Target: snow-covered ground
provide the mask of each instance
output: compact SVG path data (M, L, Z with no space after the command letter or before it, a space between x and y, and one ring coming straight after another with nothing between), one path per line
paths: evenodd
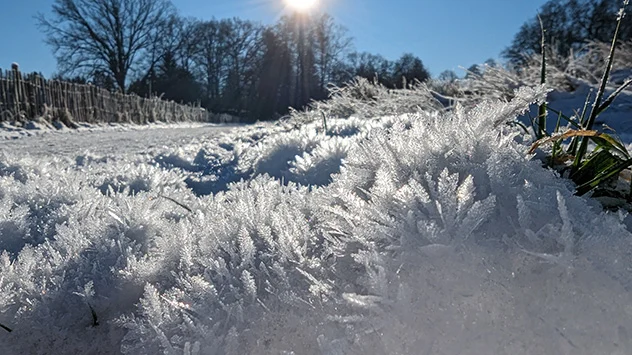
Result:
M194 141L209 139L220 135L237 126L197 123L187 123L171 124L157 123L150 125L135 125L127 124L105 125L90 125L86 124L76 129L63 128L59 129L38 125L32 125L25 127L16 127L8 124L0 125L0 143L4 151L14 151L33 156L65 156L73 158L87 151L101 155L140 153L172 146L177 147Z
M326 133L321 122L299 124L295 121L225 128L205 126L70 133L52 133L0 142L0 323L12 332L0 328L0 354L605 354L632 354L632 238L626 213L603 212L597 202L575 196L571 184L526 155L531 139L507 124L545 96L542 88L523 88L511 103L485 102L472 109L348 119L328 119Z
M632 92L626 91L619 95L610 107L599 116L595 123L594 129L602 130L614 135L627 144L632 144ZM590 113L592 103L596 94L596 89L586 85L582 85L575 92L566 92L554 91L549 94L547 99L549 107L558 111L562 111L566 116L579 116L585 104L586 98L590 95L591 99L587 108L586 118ZM553 132L557 122L558 116L550 112L547 122L547 128L549 132ZM562 127L568 124L563 118L560 123ZM606 92L606 98L613 91L611 90ZM532 113L533 117L537 116L537 110Z

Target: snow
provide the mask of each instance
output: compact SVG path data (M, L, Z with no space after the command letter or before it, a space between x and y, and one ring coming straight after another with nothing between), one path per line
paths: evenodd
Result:
M192 139L203 139L207 136L214 136L231 129L237 125L223 125L200 123L184 123L174 124L156 123L149 125L117 124L84 124L76 129L63 128L57 129L30 121L25 127L0 123L0 144L8 150L27 152L32 156L60 155L73 158L79 153L89 149L93 154L121 154L124 147L125 153L141 153L156 148L163 148L169 146L179 146L187 143Z
M628 144L632 143L632 123L629 118L629 114L632 110L632 93L626 91L619 95L608 109L598 116L594 129L605 131L609 133L613 133L624 142ZM573 116L578 117L583 109L587 97L592 98L587 107L586 118L590 114L591 106L596 94L596 88L586 85L581 85L574 92L552 91L547 98L549 107L562 112L569 117ZM558 115L550 112L547 121L547 128L549 132L553 132L557 123ZM567 126L567 122L562 118L560 122L562 127ZM537 117L537 109L531 112L531 117ZM612 90L605 93L607 98ZM528 123L528 119L524 118L523 122Z
M528 112L531 104L545 100L545 88L522 88L512 102L486 101L471 109L460 108L447 112L423 109L406 114L366 116L367 106L349 119L328 118L326 133L318 113L313 121L298 120L252 126L174 126L146 129L109 128L73 133L50 131L35 136L4 140L0 146L0 323L13 331L0 330L0 353L183 354L625 354L632 352L632 274L629 263L632 247L628 215L603 211L596 201L572 195L574 186L526 155L532 138L504 123Z

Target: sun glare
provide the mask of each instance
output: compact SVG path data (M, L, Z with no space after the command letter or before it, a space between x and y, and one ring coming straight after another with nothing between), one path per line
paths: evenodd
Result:
M315 8L318 4L319 0L285 0L285 2L289 8L293 9L293 10L301 12L305 12L310 11L310 10Z

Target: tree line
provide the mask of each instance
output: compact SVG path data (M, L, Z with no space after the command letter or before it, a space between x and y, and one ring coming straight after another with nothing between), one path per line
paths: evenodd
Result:
M182 102L200 102L206 109L253 119L271 119L287 113L290 108L302 108L311 101L327 98L329 84L342 85L357 76L375 81L389 88L401 88L417 80L426 81L430 76L421 59L410 53L404 54L397 60L389 60L378 54L354 51L352 39L344 27L338 24L327 14L309 16L298 14L284 16L276 24L266 25L237 18L227 19L197 19L181 17L170 0L54 0L52 14L47 17L39 14L38 23L57 57L59 72L56 78L95 85L124 93L132 92L142 96L162 95L166 99ZM510 68L518 70L529 62L529 58L541 52L541 23L548 49L564 57L572 53L581 54L587 40L610 42L622 2L618 0L550 0L541 7L539 14L523 24L511 44L501 53ZM620 30L620 40L632 40L632 16L626 16ZM458 78L453 71L445 71L438 76L439 80L453 82ZM476 65L469 67L466 77L479 72L483 67ZM488 61L488 65L498 65L492 61Z
M619 12L623 5L623 0L550 0L541 7L538 15L523 24L510 45L503 51L502 55L513 68L519 68L528 63L530 56L542 53L541 41L542 28L547 49L566 58L571 54L581 55L588 41L611 42L615 29ZM628 15L624 17L621 25L619 39L623 41L632 41L632 16Z
M376 54L358 53L352 50L353 42L346 30L327 14L312 15L298 14L284 16L274 25L266 25L238 18L224 19L194 19L181 17L170 0L55 0L51 16L38 15L38 23L57 59L60 72L57 78L80 82L90 82L101 87L126 93L132 92L142 96L161 95L166 99L182 102L199 102L207 109L220 113L228 113L246 118L265 120L285 114L291 108L302 108L311 101L327 98L329 84L341 85L357 76L375 80L390 88L400 88L417 80L425 82L430 76L421 59L408 52L394 62Z

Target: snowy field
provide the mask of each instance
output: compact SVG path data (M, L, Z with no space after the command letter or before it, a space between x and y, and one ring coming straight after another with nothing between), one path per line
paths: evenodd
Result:
M170 146L180 146L195 140L209 139L231 130L233 126L197 123L185 123L173 124L155 123L151 125L118 124L114 125L91 125L85 124L77 129L62 128L58 129L41 125L29 124L25 127L17 127L7 124L0 124L0 142L4 151L15 151L38 157L49 156L64 156L73 158L88 151L94 154L109 155L150 152L156 149L164 149Z
M197 125L133 129L107 128L81 132L44 132L35 136L0 140L0 325L0 354L420 354L596 354L623 355L632 353L632 244L630 216L622 212L603 212L598 202L573 195L573 186L526 154L532 139L516 127L506 125L546 96L544 88L523 88L511 103L483 102L474 108L328 120L326 133L321 120L227 127ZM625 101L611 112L612 126L628 113ZM551 104L577 98L554 93Z

